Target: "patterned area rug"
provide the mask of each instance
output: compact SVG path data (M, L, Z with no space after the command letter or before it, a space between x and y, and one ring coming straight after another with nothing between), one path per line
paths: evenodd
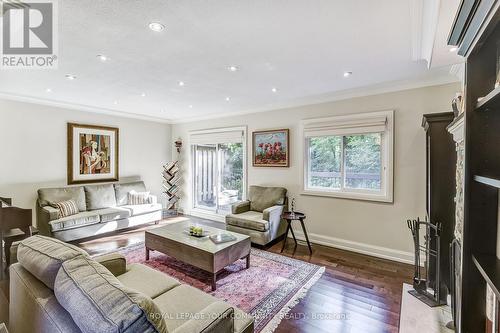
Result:
M307 291L321 276L325 268L319 266L284 256L252 248L251 253L251 265L250 269L245 269L245 260L240 260L227 267L218 275L216 292L211 292L210 274L156 251L151 252L149 261L145 261L144 243L118 250L118 252L126 256L128 263L141 263L167 274L183 282L206 292L235 306L252 315L255 319L255 332L267 333L275 330L284 316L306 295Z

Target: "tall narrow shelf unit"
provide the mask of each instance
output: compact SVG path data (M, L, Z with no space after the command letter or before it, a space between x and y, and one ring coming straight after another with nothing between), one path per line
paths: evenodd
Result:
M462 283L462 296L460 312L461 320L456 331L464 333L486 332L486 284L490 286L500 300L500 260L496 258L498 217L499 205L498 201L500 182L500 89L496 88L498 47L500 48L499 1L491 0L467 1L463 0L450 37L450 44L459 46L459 54L466 56L465 85L465 178Z
M179 184L181 179L179 172L178 161L173 161L163 166L163 170L162 174L163 178L163 192L167 199L167 203L166 212L167 215L177 215L177 203L180 198L178 193L180 188Z

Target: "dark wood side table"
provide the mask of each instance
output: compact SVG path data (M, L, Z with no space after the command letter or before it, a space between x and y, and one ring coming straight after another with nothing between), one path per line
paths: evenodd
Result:
M7 254L6 263L9 264L10 254L10 247L13 241L22 239L32 235L32 209L23 209L16 207L10 207L11 199L0 198L0 280L4 280L4 270L3 263L4 249L3 242L8 247ZM10 233L14 229L20 229L20 233Z
M292 225L292 221L296 220L300 221L304 235L306 239L309 250L312 255L312 249L308 236L304 223L304 219L306 218L306 215L302 213L296 212L284 212L281 217L287 221L287 228L283 245L281 252L283 252L285 248L288 235L289 231L291 231L294 240L296 245L297 245L297 241L292 228L291 225Z

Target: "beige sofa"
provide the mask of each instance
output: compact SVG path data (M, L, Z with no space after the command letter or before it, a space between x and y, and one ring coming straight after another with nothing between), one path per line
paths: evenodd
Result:
M137 192L146 192L145 184L141 181L127 183L105 184L39 189L37 204L37 224L40 234L53 237L65 241L71 241L144 224L162 220L162 207L155 196L151 195L148 203L139 205L128 205L128 193L133 190ZM57 209L50 204L66 200L74 200L80 212L75 215L59 218Z
M276 239L284 234L286 230L286 224L281 217L283 211L287 209L287 204L286 189L281 187L272 187L250 186L249 191L248 200L233 205L231 214L226 215L226 229L235 232L250 236L253 244L265 245Z
M253 333L253 318L242 311L195 288L183 284L165 274L140 264L126 264L125 258L119 254L109 254L92 259L81 249L55 239L41 236L33 236L20 243L16 249L19 262L10 266L10 292L9 329L11 333L33 333L128 332L195 333L199 332L214 333Z

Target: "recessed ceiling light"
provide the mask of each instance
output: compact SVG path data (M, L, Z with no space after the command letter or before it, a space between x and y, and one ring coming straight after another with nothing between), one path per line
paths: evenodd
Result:
M165 29L165 25L161 24L163 23L156 22L152 22L149 24L149 28L153 31L158 32L160 32Z
M232 65L233 66L228 66L227 69L232 72L235 72L239 70L239 67Z
M274 93L278 92L277 91L277 88L275 87L274 87L270 90Z
M47 93L51 93L52 91L52 89L51 88L47 88L46 91Z
M190 105L187 107L192 108L193 108L193 105Z
M185 82L181 81L179 81L178 84L180 86L184 86L185 84Z
M109 58L105 55L100 54L96 56L101 62L106 62L108 59Z
M116 105L118 104L118 101L114 101L113 104Z
M67 74L65 75L66 79L71 80L75 80L77 77L75 75L71 74Z
M353 73L351 71L348 71L344 72L343 76L346 77L348 77L352 75Z
M458 48L456 47L451 47L449 50L449 52L454 52L458 50Z
M226 97L225 99L228 103L230 101L230 97Z
M141 97L145 97L146 95L146 94L144 91L142 94L141 92Z

